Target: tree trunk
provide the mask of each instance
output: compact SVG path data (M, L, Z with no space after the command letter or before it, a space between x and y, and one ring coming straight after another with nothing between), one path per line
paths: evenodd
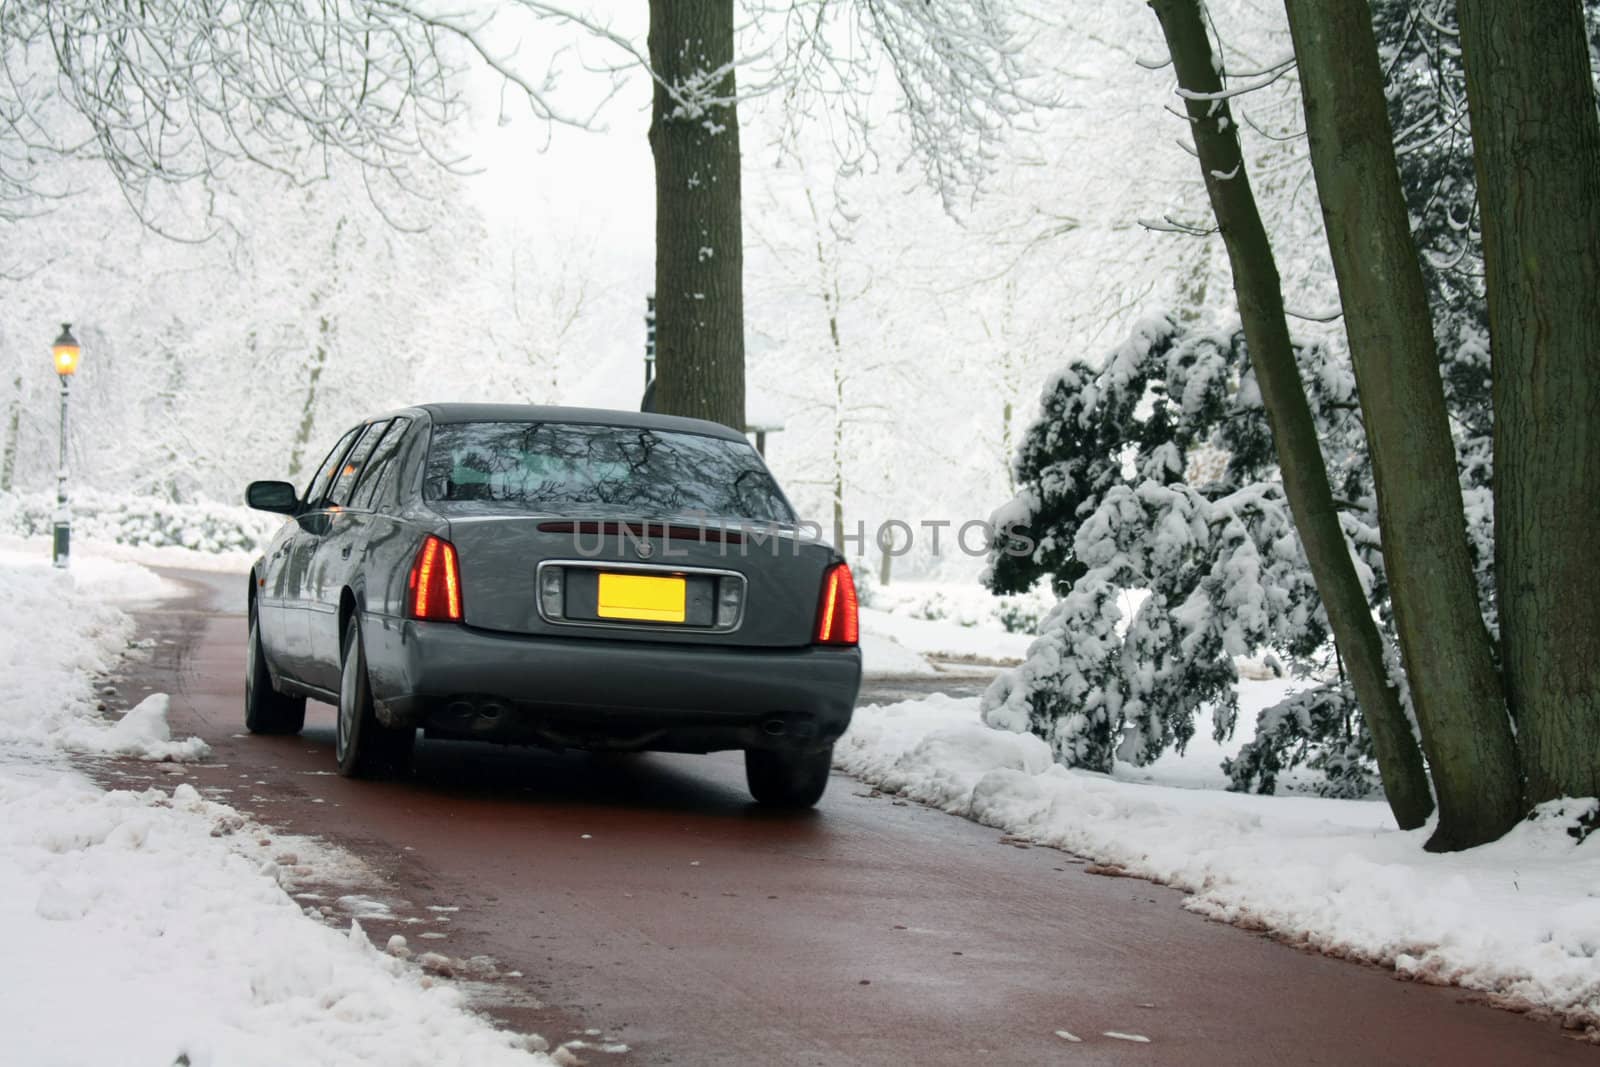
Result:
M745 430L740 156L734 68L733 0L651 0L649 50L656 81L649 138L655 162L656 186L657 411L708 419Z
M327 316L322 314L319 318L318 342L312 353L307 374L306 394L300 423L292 447L287 476L292 480L298 477L305 464L315 425L320 379L327 363L331 325Z
M813 222L816 241L819 293L827 320L830 344L833 382L832 435L832 513L835 549L844 554L844 521L845 471L844 432L846 412L846 378L839 319L841 298L837 272L832 269L824 246L823 225L808 183L805 195Z
M23 378L19 371L14 382L14 395L10 405L7 419L3 446L0 446L0 492L9 492L14 485L15 466L20 436L20 426L23 397Z
M1376 485L1384 563L1406 672L1439 805L1439 824L1427 847L1447 851L1496 839L1518 821L1524 811L1516 750L1487 627L1482 619L1466 534L1456 455L1447 417L1429 306L1399 177L1370 10L1366 0L1286 0L1303 96L1311 158L1337 280Z
M308 362L306 395L301 420L292 447L288 474L291 480L299 475L305 463L316 458L307 454L315 429L318 406L320 380L327 366L329 356L333 349L332 336L334 325L325 306L330 294L337 293L339 284L339 245L349 217L341 216L335 226L331 241L329 270L326 284L312 293L311 312L318 315L318 339Z
M1528 4L1459 0L1458 15L1480 198L1493 371L1496 576L1504 679L1517 730L1528 798L1533 804L1564 795L1600 796L1600 569L1594 561L1594 541L1600 528L1600 309L1600 139L1580 0L1549 0Z
M1249 184L1236 131L1212 51L1199 0L1149 0L1163 28L1186 107L1211 205L1227 249L1250 358L1268 417L1290 508L1337 644L1349 668L1352 684L1371 733L1386 793L1399 826L1410 829L1423 824L1433 807L1421 754L1397 694L1385 671L1383 644L1361 586L1335 510L1313 420L1295 362L1275 260Z

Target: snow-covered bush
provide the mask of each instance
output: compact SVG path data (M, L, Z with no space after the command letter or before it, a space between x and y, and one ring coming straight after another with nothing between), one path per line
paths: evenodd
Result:
M1259 715L1255 739L1244 745L1236 756L1222 762L1235 791L1274 793L1278 774L1303 763L1320 773L1314 789L1319 795L1348 799L1369 796L1378 790L1370 736L1360 726L1359 709L1352 690L1343 683L1326 683L1290 696Z
M1036 733L1064 764L1109 771L1114 758L1143 763L1192 738L1196 711L1212 705L1218 741L1231 735L1238 709L1234 659L1268 649L1305 674L1323 667L1328 627L1280 485L1266 420L1240 332L1203 329L1169 315L1143 320L1100 367L1077 361L1053 377L1041 401L1041 416L1023 440L1014 470L1021 492L992 518L997 529L1011 521L1037 542L1026 556L996 545L985 580L996 593L1012 592L1048 575L1062 599L1046 619L1024 663L998 677L983 699L984 717L993 726ZM1385 597L1371 489L1350 371L1320 345L1297 348L1360 574L1377 609ZM1263 713L1261 740L1237 761L1236 786L1271 791L1281 770L1308 761L1350 783L1367 781L1359 763L1367 743L1330 688L1316 701L1301 695ZM1128 617L1123 605L1137 589L1149 592ZM1199 462L1206 454L1225 456L1225 462Z
M136 547L178 547L209 553L236 551L254 552L270 536L282 520L242 507L208 503L175 504L169 501L84 490L72 495L70 506L74 536ZM0 531L22 536L48 535L52 529L56 503L53 494L0 494Z

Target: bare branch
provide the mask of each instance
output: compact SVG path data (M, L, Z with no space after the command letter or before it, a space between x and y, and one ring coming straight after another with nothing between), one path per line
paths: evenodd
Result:
M108 168L143 221L153 222L146 208L148 189L220 174L235 163L267 168L301 183L325 178L339 156L355 162L370 186L409 192L416 166L459 167L460 159L439 150L444 128L464 110L454 84L465 57L494 71L547 123L588 127L618 84L617 77L592 110L570 115L554 100L555 66L532 73L488 26L493 17L446 12L421 0L303 0L299 3L223 0L198 5L186 0L42 0L0 6L0 219L21 217L49 198L70 193L56 184L60 161L97 160ZM537 0L516 0L517 8L545 21L571 23L638 59L634 46L599 23Z
M1160 219L1140 218L1136 220L1141 227L1156 232L1170 232L1199 237L1207 237L1219 232L1215 225L1203 225L1185 222L1175 219L1169 214Z
M868 110L873 82L879 71L886 72L900 91L896 112L910 133L913 153L949 211L955 213L959 199L975 192L992 170L1001 140L1033 110L1058 106L1056 101L1033 90L1018 37L1009 24L1005 5L988 0L793 0L783 5L788 122L795 123L814 112L831 126L845 172L871 159L870 133L875 120Z

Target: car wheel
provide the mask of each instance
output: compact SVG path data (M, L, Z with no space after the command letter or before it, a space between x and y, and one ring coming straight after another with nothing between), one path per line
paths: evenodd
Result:
M342 670L336 725L336 756L339 773L346 777L383 777L402 773L408 768L415 737L415 730L387 728L377 720L371 694L359 622L354 615L347 621L342 644Z
M751 749L745 751L747 782L751 793L759 803L773 807L802 808L813 806L822 796L827 786L832 762L833 745L818 751Z
M257 734L289 735L301 733L304 723L306 702L304 698L287 696L274 690L261 638L257 607L253 600L250 607L245 679L245 721L248 731Z

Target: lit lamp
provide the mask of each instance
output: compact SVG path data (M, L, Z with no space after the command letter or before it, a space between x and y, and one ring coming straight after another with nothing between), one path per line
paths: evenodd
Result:
M69 562L70 536L70 518L67 499L67 436L69 383L78 366L81 349L70 330L70 324L63 323L61 333L53 345L53 363L61 384L60 421L60 440L57 507L54 517L53 544L53 562L56 567L65 568Z

